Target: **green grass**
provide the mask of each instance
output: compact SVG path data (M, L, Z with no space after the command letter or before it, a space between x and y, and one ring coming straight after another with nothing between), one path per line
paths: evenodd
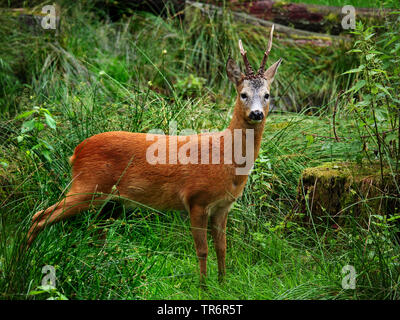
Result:
M344 53L346 48L302 48L286 46L277 39L269 63L281 56L286 60L279 71L273 93L277 105L282 106L284 96L295 101L302 113L272 113L268 119L260 154L243 195L230 212L227 231L227 275L225 283L218 283L216 258L211 239L208 268L207 291L200 288L197 262L187 213L137 209L131 212L120 206L107 205L107 213L119 211L120 219L100 219L99 212L91 210L74 219L57 224L43 231L26 254L19 253L20 244L26 234L32 214L58 201L70 183L70 168L67 160L76 145L93 134L111 130L124 130L142 132L157 128L167 131L170 121L177 121L179 129L223 129L229 124L234 98L234 90L227 80L224 69L226 59L230 54L238 60L237 38L243 37L251 61L259 61L265 47L267 30L235 24L228 13L223 19L202 17L196 13L185 26L172 17L164 19L148 14L138 14L119 22L101 21L90 9L66 7L64 13L67 17L57 43L49 35L37 34L13 24L13 19L1 15L0 32L0 47L8 50L2 55L5 92L1 94L0 154L0 297L6 299L43 299L57 296L57 292L29 293L41 286L43 265L56 267L57 291L71 299L398 299L399 261L400 250L386 226L372 224L369 230L358 226L356 221L347 230L324 229L321 233L288 220L296 204L297 186L302 169L328 161L356 159L362 147L354 140L337 143L323 138L310 139L310 135L332 136L330 112L338 91L352 84L352 78L338 75L356 65L357 61ZM358 125L340 108L336 127L341 136L353 137ZM342 266L352 264L358 273L356 290L342 290ZM95 233L99 225L108 228L107 243L103 245ZM309 111L317 108L319 112L308 116Z

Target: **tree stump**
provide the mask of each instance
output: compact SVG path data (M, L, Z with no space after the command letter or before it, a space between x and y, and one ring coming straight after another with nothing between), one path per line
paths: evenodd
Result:
M382 178L379 164L361 164L342 162L336 163L326 163L318 167L308 168L304 170L299 181L297 198L299 206L296 215L304 223L309 224L314 223L336 228L345 226L351 219L356 219L357 223L363 226L368 226L370 215L391 215L399 212L400 205L399 194L396 185L400 183L399 175L394 175L385 167Z

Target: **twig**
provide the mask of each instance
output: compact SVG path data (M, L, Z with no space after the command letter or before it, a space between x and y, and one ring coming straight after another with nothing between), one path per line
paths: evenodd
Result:
M378 146L378 150L380 165L381 178L383 182L384 177L383 176L383 163L381 146L382 142L381 141L381 137L379 133L378 128L375 111L374 101L372 101L372 110L373 118L374 122L375 134L377 140ZM385 133L380 133L383 134Z
M333 130L334 136L337 142L339 142L340 139L339 138L337 135L336 129L335 116L336 118L337 107L339 100L340 95L343 93L343 90L341 90L338 95L336 102L334 106L333 114L332 119Z

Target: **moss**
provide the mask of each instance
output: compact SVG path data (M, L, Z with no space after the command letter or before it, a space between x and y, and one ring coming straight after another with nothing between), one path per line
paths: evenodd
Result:
M331 12L330 14L329 12L329 14L325 16L325 20L333 22L341 21L341 20L338 15Z
M284 122L274 123L268 125L268 129L272 131L275 131L283 129L289 126L289 122L287 121Z
M288 5L289 3L285 1L276 1L272 4L272 8L281 8Z
M38 16L43 17L49 14L47 12L43 12L39 10L35 10L26 8L20 8L18 9L5 9L1 10L1 13L7 15L15 17L30 15L33 16Z
M314 177L320 179L326 180L326 179L330 180L333 177L338 177L347 176L351 174L350 170L349 170L348 166L344 165L341 163L336 163L328 162L316 167L308 168L303 171L303 179L305 178Z
M308 7L308 11L311 13L320 13L320 9L317 7Z
M332 41L332 38L328 36L323 36L319 35L317 36L313 35L307 36L303 35L299 35L292 33L294 34L290 34L289 37L295 40L317 40L328 41Z
M366 177L374 177L372 179L381 181L381 176L379 163L374 163L372 164L365 162L361 164L356 163L344 162L327 162L317 167L307 168L302 173L303 177L311 176L319 178L346 177L354 179L357 181L360 181ZM388 168L384 168L384 178L390 174L390 173Z

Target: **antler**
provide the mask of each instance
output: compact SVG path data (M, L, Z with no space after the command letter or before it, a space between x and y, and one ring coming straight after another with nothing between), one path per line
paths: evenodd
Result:
M268 44L268 47L264 54L260 67L258 71L258 74L261 75L264 73L264 70L266 62L272 47L272 42L273 36L274 26L273 24L270 32L270 36Z
M245 66L246 70L245 72L246 76L253 76L254 74L254 72L247 58L246 52L243 47L242 42L239 38L239 46L240 52L242 56Z

